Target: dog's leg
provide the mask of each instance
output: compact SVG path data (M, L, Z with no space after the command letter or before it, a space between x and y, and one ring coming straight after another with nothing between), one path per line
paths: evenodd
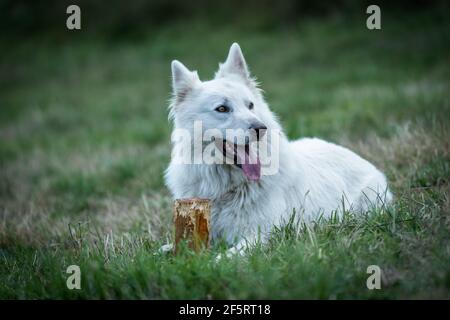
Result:
M225 252L225 257L230 258L234 256L241 256L245 255L247 249L259 242L264 243L265 243L265 237L261 237L253 236L252 237L248 237L239 241L236 245L230 248ZM216 261L220 261L223 257L223 256L224 255L220 254L216 256Z
M227 257L230 258L233 256L238 255L243 256L245 253L245 249L249 247L247 241L241 240L238 244L228 249L225 254L226 254Z
M173 251L174 246L173 243L169 243L171 244L166 244L162 246L159 248L158 253L163 253L163 254L168 252Z

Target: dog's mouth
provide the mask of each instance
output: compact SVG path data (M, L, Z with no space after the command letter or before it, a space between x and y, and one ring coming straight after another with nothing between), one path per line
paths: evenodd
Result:
M247 179L254 181L258 181L261 177L261 165L256 146L252 146L251 144L247 144L241 145L227 141L228 140L222 140L222 152L224 156L233 159L233 164L242 169L243 172Z

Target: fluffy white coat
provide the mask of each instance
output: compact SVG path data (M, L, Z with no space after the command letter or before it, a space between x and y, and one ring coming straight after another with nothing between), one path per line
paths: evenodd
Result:
M177 164L175 151L165 176L166 184L174 198L189 198L196 197L212 199L211 231L212 241L223 239L232 246L230 252L240 251L258 239L264 241L274 226L281 224L288 220L294 209L308 221L315 219L320 215L328 216L334 211L341 212L343 208L359 212L367 210L372 206L378 206L389 203L392 197L385 176L372 164L346 148L315 138L307 138L291 141L281 132L280 141L279 171L273 175L263 175L259 181L249 181L244 175L241 168L228 164ZM279 123L267 105L255 82L251 77L239 45L235 43L231 47L226 62L220 66L213 80L201 82L196 72L191 72L178 61L172 61L173 97L170 107L170 116L174 124L174 129L183 128L192 131L193 120L201 120L207 129L247 128L254 122L263 123L269 130L274 129L281 130ZM214 111L224 100L233 110L224 115ZM175 143L172 150L182 147L179 143ZM249 100L254 107L249 109Z

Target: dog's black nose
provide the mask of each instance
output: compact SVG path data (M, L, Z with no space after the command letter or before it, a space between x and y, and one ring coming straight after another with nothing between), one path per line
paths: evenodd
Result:
M253 124L248 128L255 131L257 140L258 140L264 136L267 130L267 128L264 124L260 123L256 123L258 124Z

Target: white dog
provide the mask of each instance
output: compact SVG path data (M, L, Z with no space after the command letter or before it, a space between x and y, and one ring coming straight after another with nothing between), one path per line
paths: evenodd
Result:
M221 64L213 80L201 82L196 72L191 72L181 62L172 61L173 96L170 106L170 117L173 121L175 130L183 130L194 138L186 141L173 141L172 159L165 176L167 185L174 198L206 198L212 200L211 229L211 241L222 239L232 246L229 252L240 252L248 245L258 240L266 240L273 226L280 225L289 219L294 210L309 221L320 215L329 216L333 211L341 213L343 208L359 212L367 210L372 206L380 206L389 202L392 198L385 176L370 163L346 148L315 138L310 138L288 141L274 115L270 110L249 71L239 45L235 42L231 47L225 63ZM245 133L249 133L241 143L222 138L214 140L218 153L234 160L223 163L181 163L180 149L190 150L206 131L214 128L219 135L229 129L239 129ZM278 163L277 172L265 175L258 157L258 151L249 144L268 135L271 131L277 132L278 144L277 156ZM202 129L195 134L195 121L201 121Z

